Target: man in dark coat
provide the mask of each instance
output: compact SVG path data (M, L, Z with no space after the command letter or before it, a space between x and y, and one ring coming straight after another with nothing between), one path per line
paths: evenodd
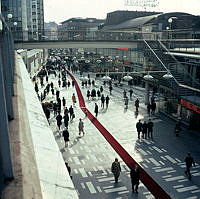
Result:
M69 133L67 129L66 128L63 132L64 141L65 143L65 147L69 146L68 145L69 139Z
M140 176L140 172L137 164L136 163L135 168L132 168L130 172L130 176L132 185L132 191L138 193L138 189Z
M113 88L111 84L109 87L110 95L112 95L112 92Z
M69 111L70 115L70 119L74 119L73 118L74 111L72 106L70 106Z
M115 179L115 183L118 183L118 179L120 175L121 170L120 163L119 163L117 158L115 158L115 160L112 164L111 168L111 172L113 173Z
M48 108L47 108L45 110L45 114L48 122L49 124L50 112Z
M150 118L147 124L148 135L148 139L149 138L153 139L153 127L154 125L152 121L151 120Z
M188 175L189 180L191 180L191 176L190 169L192 167L192 163L195 168L195 163L193 158L189 152L186 158L185 157L186 169L185 174Z
M130 99L132 99L133 91L131 88L129 91L130 95Z
M139 120L136 124L136 126L138 134L138 139L140 139L140 134L142 131L142 126L143 126L141 122L141 120Z
M147 124L145 120L142 126L142 138L148 139L147 138Z
M63 97L62 99L63 107L65 107L66 103L66 99Z
M106 101L106 110L108 107L109 101L110 99L108 95L107 94Z
M139 99L137 98L135 102L136 112L140 111L138 110L139 106Z
M94 110L96 118L98 115L98 106L95 102L95 109Z
M39 87L38 89L38 85L39 84L35 83L35 90L38 95Z
M101 107L104 109L105 98L103 94L102 93L101 100Z
M154 115L155 114L156 106L156 102L154 102L151 104L152 114Z
M56 116L57 124L57 125L60 131L60 128L62 124L62 115L61 117L60 113Z
M68 127L69 118L68 114L65 114L64 117L64 124L67 129Z

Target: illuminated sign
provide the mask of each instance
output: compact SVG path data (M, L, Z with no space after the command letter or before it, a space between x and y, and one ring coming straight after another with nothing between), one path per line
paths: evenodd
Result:
M189 109L194 111L198 113L200 113L200 107L199 107L188 102L182 99L180 100L180 104Z
M129 6L144 7L157 7L159 4L159 0L125 0L125 6Z

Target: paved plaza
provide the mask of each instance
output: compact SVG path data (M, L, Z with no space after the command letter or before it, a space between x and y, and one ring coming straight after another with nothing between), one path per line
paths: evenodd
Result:
M128 109L125 109L123 98L123 89L118 87L113 86L113 92L110 96L108 86L104 86L104 96L109 95L110 101L108 109L102 109L100 99L88 100L86 96L87 90L96 89L103 85L101 80L96 81L96 87L89 86L82 89L78 74L74 74L77 80L81 89L87 107L94 115L94 104L97 103L99 107L99 114L97 118L120 144L145 170L172 198L183 199L195 199L200 198L200 146L199 148L200 135L184 130L179 137L175 137L173 133L175 122L158 113L150 117L154 123L153 140L149 139L137 139L136 122L140 119L143 121L149 119L144 102L144 90L133 87L134 92L133 99L129 101ZM53 112L51 113L50 122L50 126L53 132L58 145L65 161L68 162L72 170L72 180L81 199L106 198L110 199L113 198L117 199L128 198L154 198L141 182L139 186L138 194L132 192L130 177L130 170L96 128L85 115L80 108L78 102L74 107L75 115L75 119L69 123L70 142L67 148L64 147L64 141L61 133L64 128L64 123L59 132ZM72 104L71 96L77 91L72 86L69 88L59 88L57 82L59 80L52 75L49 78L49 82L53 82L55 86L60 92L60 96L66 98L66 106L69 108ZM190 182L184 173L185 167L184 158L190 150L196 162L196 167L191 168L192 178ZM122 171L119 179L119 183L115 185L113 175L111 172L111 164L117 156L121 164ZM80 137L78 134L78 126L79 118L83 118L85 135ZM141 103L139 111L139 114L135 114L134 101L138 97ZM55 100L55 96L52 96L50 92L45 101ZM62 108L62 116L64 111Z

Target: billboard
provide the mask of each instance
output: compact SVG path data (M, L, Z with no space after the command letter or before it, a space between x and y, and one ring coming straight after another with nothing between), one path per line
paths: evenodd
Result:
M157 7L159 4L159 0L125 0L125 6L129 6L144 7Z

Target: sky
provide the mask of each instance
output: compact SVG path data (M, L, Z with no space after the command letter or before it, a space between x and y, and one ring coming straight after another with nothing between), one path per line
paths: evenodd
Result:
M102 19L106 18L107 13L112 12L118 10L144 10L144 7L137 7L129 5L125 5L126 0L44 0L44 10L45 22L55 21L56 23L60 23L63 21L73 17L80 17L85 18L90 17ZM174 11L185 12L196 15L200 15L200 0L157 0L159 3L156 8L146 8L147 11L166 12L172 12ZM134 0L128 0L130 2Z

